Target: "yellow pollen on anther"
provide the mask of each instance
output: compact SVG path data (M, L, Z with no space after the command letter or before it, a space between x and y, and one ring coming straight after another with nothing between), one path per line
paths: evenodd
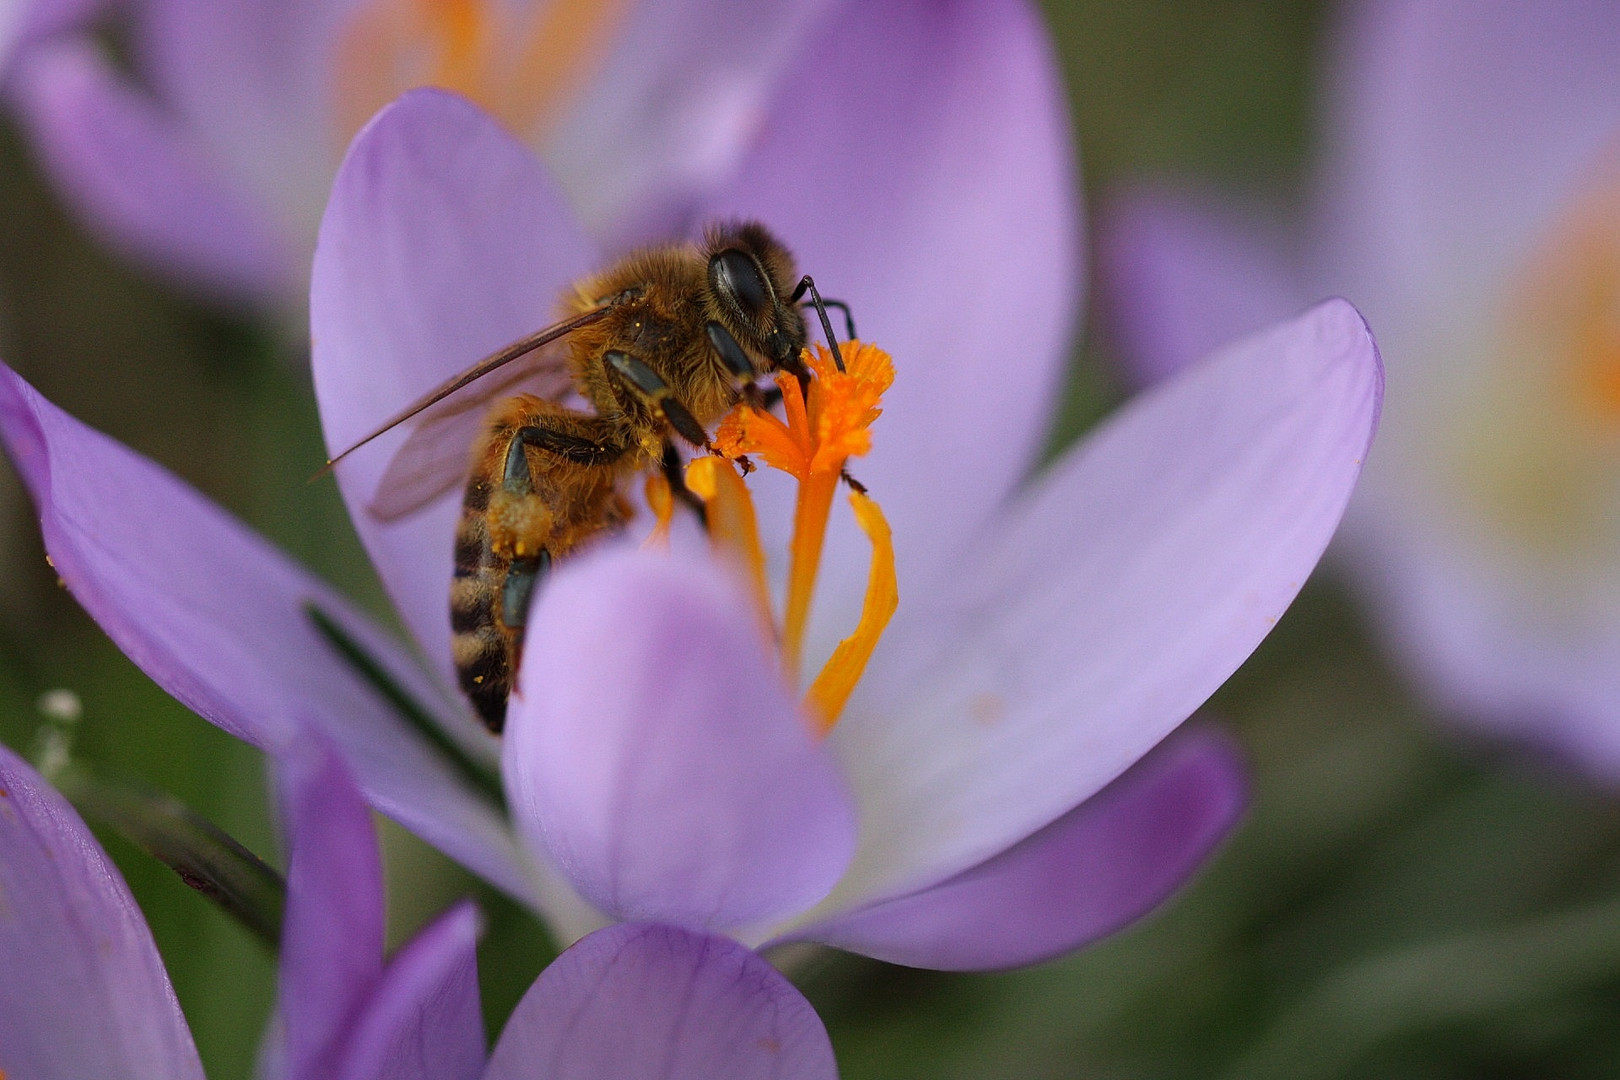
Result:
M796 375L778 375L785 421L742 403L722 421L715 438L716 451L727 458L748 457L793 476L798 482L780 645L784 673L791 683L798 685L806 632L833 498L849 458L867 453L871 446L870 425L881 415L880 400L894 379L889 355L869 344L850 342L840 345L845 370L839 370L828 350L820 347L803 355L811 374L807 396ZM889 528L877 503L858 490L852 496L857 522L873 542L873 560L863 612L855 632L843 641L810 686L805 698L822 731L829 730L844 706L899 600ZM734 469L712 458L694 462L687 484L709 503L713 534L720 489L736 488L728 498L746 501L747 533L755 550L759 546L745 485ZM763 590L764 555L745 556Z
M597 68L628 6L625 0L553 0L549 3L516 3L499 0L372 0L359 6L342 30L336 52L336 113L345 141L381 107L407 89L433 85L459 93L488 110L520 136L542 138L560 116L565 99Z

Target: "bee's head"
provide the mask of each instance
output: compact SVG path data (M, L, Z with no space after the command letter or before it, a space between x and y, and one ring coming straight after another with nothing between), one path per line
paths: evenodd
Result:
M798 277L792 256L785 247L760 224L750 222L724 224L709 228L704 244L708 255L708 279L714 316L749 353L764 361L765 371L783 369L796 371L802 366L799 357L807 339L806 321L791 297Z

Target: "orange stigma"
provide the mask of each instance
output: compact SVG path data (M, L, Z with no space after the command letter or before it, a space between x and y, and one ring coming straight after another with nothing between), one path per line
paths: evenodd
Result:
M711 538L716 547L738 560L754 583L767 624L776 627L766 586L765 557L758 538L752 503L742 477L727 459L748 456L795 477L798 487L780 643L784 673L795 686L799 683L804 642L833 496L849 458L871 450L870 425L881 415L880 400L894 379L891 357L872 345L853 341L840 345L846 370L838 370L829 351L819 346L804 355L812 376L807 397L795 375L777 375L786 421L741 403L721 423L714 442L720 456L696 460L688 471L688 484L709 506ZM888 524L878 504L857 487L850 495L857 522L874 546L863 610L854 632L840 643L806 692L806 703L822 732L831 730L899 603L894 554Z

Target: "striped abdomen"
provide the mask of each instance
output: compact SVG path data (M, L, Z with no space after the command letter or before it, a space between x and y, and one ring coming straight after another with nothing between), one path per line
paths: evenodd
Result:
M544 400L520 394L498 404L491 412L486 441L476 453L457 528L451 596L452 656L463 691L491 730L500 733L522 652L525 625L532 595L550 570L551 564L606 530L620 525L630 512L616 492L617 477L626 463L622 450L607 441L603 421Z
M510 625L504 616L503 595L512 559L492 551L486 514L491 487L486 478L474 476L467 487L457 528L451 596L452 654L461 687L487 726L498 734L504 726L506 707L521 646L522 627Z

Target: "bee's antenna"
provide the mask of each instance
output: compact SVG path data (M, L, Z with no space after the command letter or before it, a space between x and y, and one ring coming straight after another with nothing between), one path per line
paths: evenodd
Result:
M827 304L822 300L811 276L806 274L798 284L790 300L795 303L808 291L812 299L813 305L816 309L838 371L842 373L846 370L831 323L826 310ZM848 309L845 305L846 319L848 316Z

